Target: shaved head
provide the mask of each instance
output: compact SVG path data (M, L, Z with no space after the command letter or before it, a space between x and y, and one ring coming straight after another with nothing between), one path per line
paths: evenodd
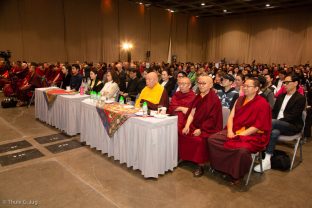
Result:
M158 82L158 76L156 72L151 72L147 74L146 77L146 86L150 88L153 88Z
M208 93L213 86L213 79L208 75L204 73L205 74L201 74L198 78L198 81L197 82L200 93L204 94Z
M178 84L181 92L184 93L188 93L190 91L191 83L190 79L187 77L182 77L184 78L180 78L178 81Z

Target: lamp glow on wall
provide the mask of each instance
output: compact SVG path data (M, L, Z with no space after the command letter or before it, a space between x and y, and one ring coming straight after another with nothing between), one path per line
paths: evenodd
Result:
M124 42L122 45L122 49L127 52L127 60L130 64L131 60L131 50L133 47L132 43L128 42Z

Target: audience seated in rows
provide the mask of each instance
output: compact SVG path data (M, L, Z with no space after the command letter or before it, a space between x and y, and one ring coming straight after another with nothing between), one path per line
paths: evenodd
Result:
M42 78L37 74L35 69L36 65L34 64L32 64L29 69L29 72L25 78L21 86L18 88L17 93L17 97L19 100L18 106L23 106L27 104L28 104L29 101L35 88L42 87Z

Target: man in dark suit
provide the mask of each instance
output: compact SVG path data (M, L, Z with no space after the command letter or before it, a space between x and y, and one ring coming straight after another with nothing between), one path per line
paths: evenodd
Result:
M127 87L124 93L120 92L122 93L119 94L125 97L130 97L132 102L134 102L139 92L139 87L138 82L139 84L139 78L137 77L137 73L138 73L136 68L130 68L129 71L129 79Z
M298 133L302 130L304 123L302 119L302 113L306 105L306 101L305 97L298 93L297 90L299 86L299 77L291 75L292 76L287 76L283 82L283 86L284 84L286 89L286 94L282 94L277 98L272 111L272 130L269 143L266 149L265 159L263 161L263 171L271 169L271 162L270 160L274 150L277 142L280 135L285 135L289 136L294 135ZM253 169L257 172L260 172L260 165L258 165Z
M173 90L175 85L175 81L173 77L170 77L169 72L168 70L163 70L161 74L161 78L160 83L166 90L169 96L171 97L172 93L172 89Z
M73 64L72 67L72 75L70 81L70 87L72 90L79 91L79 89L81 85L82 81L82 77L79 73L80 67L78 64Z

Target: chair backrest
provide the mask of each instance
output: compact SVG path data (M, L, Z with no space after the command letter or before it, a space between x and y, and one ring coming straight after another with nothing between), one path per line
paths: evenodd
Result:
M222 107L223 122L223 128L226 126L228 118L230 114L230 109L225 107Z
M291 141L301 139L304 134L305 122L307 114L308 113L304 110L302 113L302 117L303 121L304 124L302 129L301 132L298 133L294 135L290 136L280 135L278 139L280 141Z
M304 133L305 125L307 113L305 109L302 113L303 125L304 123L302 130L302 136Z

